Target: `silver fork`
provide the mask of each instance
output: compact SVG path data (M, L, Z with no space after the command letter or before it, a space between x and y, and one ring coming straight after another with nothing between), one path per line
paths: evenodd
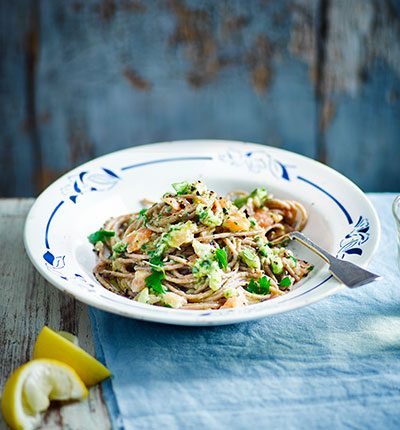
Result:
M350 288L354 288L376 281L383 279L381 276L368 271L350 262L338 259L330 254L301 233L296 231L297 232L290 232L288 236L293 239L304 245L318 255L329 264L329 270L335 278L345 285Z

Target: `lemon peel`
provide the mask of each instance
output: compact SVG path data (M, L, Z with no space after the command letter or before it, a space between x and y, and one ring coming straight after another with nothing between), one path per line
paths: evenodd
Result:
M73 335L69 334L69 339L66 338L65 333L60 334L52 330L45 325L38 336L34 346L33 354L33 358L48 358L58 360L67 364L73 368L88 387L95 385L111 375L111 372L101 363L77 345L69 340Z

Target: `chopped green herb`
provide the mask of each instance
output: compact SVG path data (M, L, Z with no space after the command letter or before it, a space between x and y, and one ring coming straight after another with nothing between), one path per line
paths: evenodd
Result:
M162 256L155 250L151 251L147 254L151 257L149 261L151 268L152 274L145 278L146 286L151 288L154 294L162 294L166 292L166 291L162 285L161 281L165 278L165 273L162 268L164 264L162 261Z
M147 217L147 209L143 208L145 209L140 210L139 213L138 217L143 219L145 223L146 224L148 220Z
M245 196L239 197L233 201L233 204L239 208L240 208L246 204L249 198L249 195Z
M267 190L263 187L261 187L254 190L249 194L248 195L239 197L233 201L234 205L240 208L246 204L249 198L252 198L255 205L255 206L259 208L264 205L264 204L268 199L268 194Z
M127 249L128 245L129 244L121 241L113 245L112 249L113 253L118 254L124 253Z
M227 258L227 254L225 249L216 249L216 258L221 269L227 269L228 263Z
M202 258L198 258L192 268L192 272L195 276L199 278L203 276L207 276L209 274L212 262L208 259L204 257L204 259Z
M312 271L314 268L314 266L312 265L307 268L308 271Z
M265 276L264 276L259 279L259 285L262 292L262 294L267 294L269 293L270 285L270 280Z
M297 264L297 260L298 261L295 257L291 256L290 257L295 264Z
M160 256L155 255L149 260L150 266L151 266L153 271L158 271L162 270L162 267L164 264Z
M251 192L250 197L254 198L253 199L254 205L259 208L263 206L264 204L268 199L268 194L267 190L263 187L259 187L261 188L257 188Z
M99 229L99 230L89 235L88 238L89 242L93 244L94 245L98 242L103 242L103 243L109 238L115 236L115 232L113 231L103 229Z
M121 242L117 242L112 248L113 252L118 253L122 253L126 251L128 244L120 241Z
M286 276L287 277L285 277L280 281L279 285L283 287L287 287L291 285L291 282L290 278Z
M204 220L207 216L208 215L206 210L201 210L203 211L197 211L199 212L198 216L199 214L199 221L200 221ZM200 207L201 209L201 206L198 206L198 208Z
M173 183L172 186L175 190L178 195L180 195L188 193L190 190L190 184L186 181L182 181L184 182L177 183Z
M167 245L164 240L163 236L161 236L161 238L155 244L155 249L152 249L147 252L147 254L151 257L157 256L161 257L163 254L167 249Z
M259 279L259 283L253 279L252 279L247 287L247 291L254 294L265 295L269 294L270 288L270 280L265 276L264 276Z
M259 286L255 280L253 279L251 279L251 280L247 287L247 291L257 294L258 292Z
M165 276L164 272L160 271L154 271L152 274L145 278L145 282L147 287L149 287L153 290L155 294L162 294L166 292L166 291L163 286L161 281L165 278Z

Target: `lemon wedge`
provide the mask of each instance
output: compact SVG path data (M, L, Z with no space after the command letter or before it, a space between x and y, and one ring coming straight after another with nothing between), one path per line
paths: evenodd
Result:
M84 384L74 369L64 363L49 359L39 359L33 360L18 368L9 378L6 382L3 393L1 405L3 415L5 420L11 428L21 430L30 430L35 428L40 423L41 417L41 412L47 409L51 400L79 400L87 397L88 391Z
M38 336L34 346L33 355L33 359L42 358L48 358L57 360L65 363L72 367L77 373L87 387L93 386L111 375L110 371L101 363L73 342L74 336L69 333L68 340L65 336L65 332L60 334L52 330L45 325Z

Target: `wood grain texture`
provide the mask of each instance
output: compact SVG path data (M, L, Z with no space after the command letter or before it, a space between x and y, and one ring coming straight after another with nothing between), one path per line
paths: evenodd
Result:
M390 1L366 0L354 0L350 2L339 1L331 2L328 13L329 29L326 44L326 60L324 82L324 107L328 105L334 106L335 113L325 131L327 151L327 163L347 176L358 178L357 182L363 188L370 191L388 190L399 191L400 187L400 16Z
M94 349L89 318L86 306L63 294L46 282L33 267L25 253L22 240L24 222L28 211L34 200L30 199L0 200L0 235L2 246L2 253L0 259L0 280L2 300L0 302L0 361L1 365L0 390L2 391L5 381L11 372L30 359L34 342L43 325L48 325L54 329L71 331L78 336L81 346L90 353L94 355ZM99 430L111 428L106 407L102 399L101 386L90 389L89 398L82 402L64 405L58 404L51 407L44 417L41 429ZM0 417L0 428L7 427Z
M35 192L36 188L32 181L35 168L35 150L32 141L31 129L33 116L28 111L29 86L32 88L31 74L33 33L30 14L32 5L29 0L22 0L18 2L0 2L0 152L0 195L13 195L18 189L20 194L28 196ZM16 27L20 31L15 31Z
M254 0L247 2L235 0L100 0L84 1L17 0L0 4L2 48L0 83L4 99L12 101L13 109L5 102L0 109L0 139L3 167L0 171L0 192L7 196L34 194L69 169L93 157L126 147L158 141L194 138L220 138L252 141L285 148L321 160L343 172L366 190L398 190L400 120L400 8L398 0ZM11 25L17 23L21 31L14 35Z

